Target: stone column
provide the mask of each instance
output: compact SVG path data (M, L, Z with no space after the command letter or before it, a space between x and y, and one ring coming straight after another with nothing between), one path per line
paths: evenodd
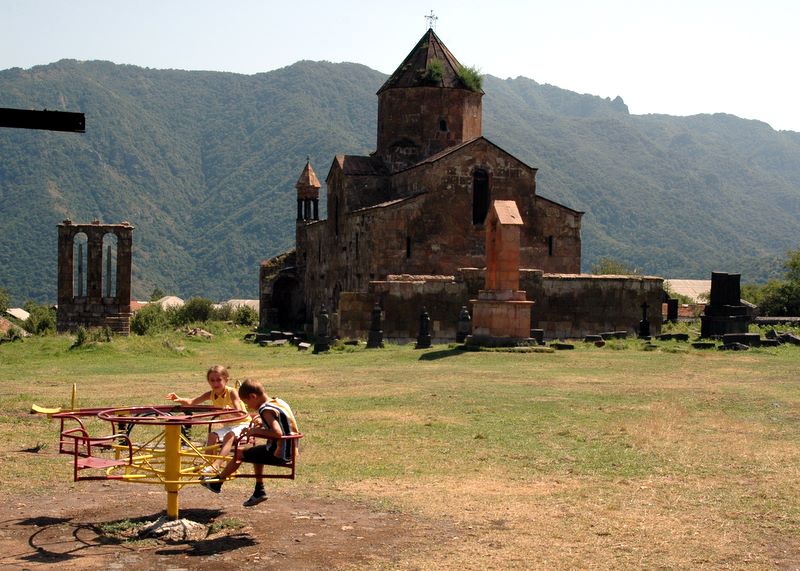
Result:
M117 273L116 277L117 285L117 296L120 309L120 313L130 313L131 288L132 272L132 235L133 227L130 226L118 229L116 233L117 238Z

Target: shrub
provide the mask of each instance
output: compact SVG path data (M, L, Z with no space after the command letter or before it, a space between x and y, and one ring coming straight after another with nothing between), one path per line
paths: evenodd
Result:
M594 275L639 275L641 271L625 262L604 257L599 259L596 263L591 266L590 273Z
M459 77L466 87L471 90L477 92L482 90L482 77L479 70L477 68L470 66L461 66L458 71Z
M192 323L200 323L208 321L212 315L213 309L213 305L210 299L199 297L195 297L188 300L182 307L178 308L174 316L173 325L180 326Z
M81 325L76 330L76 337L74 342L72 346L74 348L83 346L88 342L89 336L86 328Z
M439 84L442 80L444 72L444 66L442 61L437 59L432 59L427 65L423 79L425 83L434 84Z
M167 313L157 304L148 304L134 314L131 320L131 331L138 335L151 335L164 330L168 328L170 323Z
M19 341L23 340L23 336L20 328L15 326L10 328L6 333L4 340L9 342ZM3 340L0 340L0 344L3 341Z
M213 309L212 315L212 319L220 321L228 321L233 320L233 316L235 312L235 308L232 307L229 303L225 303L219 307Z
M10 298L6 289L0 286L0 315L4 313L8 309L10 301Z
M31 315L24 324L25 328L29 333L37 335L44 335L56 333L56 311L51 307L42 305L29 301L24 305L24 309Z
M258 314L252 307L245 305L241 305L233 311L231 318L236 325L251 326L258 324Z

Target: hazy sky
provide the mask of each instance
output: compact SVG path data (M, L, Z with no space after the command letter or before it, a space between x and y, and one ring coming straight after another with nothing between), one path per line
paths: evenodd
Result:
M434 29L460 62L501 78L522 76L574 91L609 97L621 96L634 114L657 113L676 115L724 112L769 123L775 129L800 131L800 77L796 62L800 51L800 1L796 0L472 0L440 0L389 2L378 0L299 1L237 0L0 0L0 69L48 64L63 58L110 61L160 69L216 70L250 74L283 67L302 59L360 63L388 74L394 70L427 29L425 16L432 11L438 18Z

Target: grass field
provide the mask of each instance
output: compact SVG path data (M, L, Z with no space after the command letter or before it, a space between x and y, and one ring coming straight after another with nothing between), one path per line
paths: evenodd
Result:
M176 333L160 337L135 337L70 350L70 337L37 338L0 346L0 430L4 493L39 495L72 485L69 462L53 453L56 442L55 426L41 416L28 414L32 404L68 406L72 383L77 383L79 407L164 403L168 391L194 397L206 389L204 371L217 362L229 367L233 379L253 377L293 405L305 436L298 480L288 484L300 493L352 499L441 523L447 531L433 549L402 555L402 568L495 568L788 569L800 566L800 493L797 486L800 457L800 348L792 346L736 352L698 351L676 342L662 343L657 351L642 351L639 341L616 341L603 348L579 344L576 350L550 353L463 352L444 345L418 352L410 346L390 346L381 351L347 347L318 356L291 348L263 348L239 341L245 332L217 327L212 341L181 337ZM20 463L19 450L46 446Z

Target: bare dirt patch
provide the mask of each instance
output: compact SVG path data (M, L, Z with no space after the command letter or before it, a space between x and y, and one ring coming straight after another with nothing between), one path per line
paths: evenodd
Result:
M217 522L222 530L200 541L171 543L151 539L131 541L102 532L101 525L122 520L153 521L164 513L165 493L150 486L99 485L53 496L6 496L0 507L0 567L25 569L54 566L64 569L160 569L235 570L255 565L261 569L327 569L390 566L409 549L425 549L437 536L436 525L396 513L374 510L354 502L297 496L283 490L270 494L270 500L252 508L243 508L240 503L248 495L234 489L217 496L201 489L188 488L181 492L181 517L206 524Z

